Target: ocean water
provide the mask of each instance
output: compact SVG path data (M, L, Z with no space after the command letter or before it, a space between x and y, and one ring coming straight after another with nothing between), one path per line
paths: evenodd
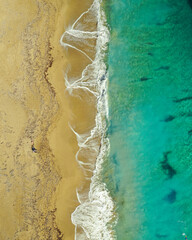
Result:
M109 105L108 136L110 143L110 152L108 160L103 164L103 179L109 189L115 205L115 213L118 220L114 228L117 240L156 240L160 239L171 240L185 239L183 233L187 234L188 240L192 239L192 8L191 1L183 0L106 0L105 7L110 34L107 63L109 75L108 90Z

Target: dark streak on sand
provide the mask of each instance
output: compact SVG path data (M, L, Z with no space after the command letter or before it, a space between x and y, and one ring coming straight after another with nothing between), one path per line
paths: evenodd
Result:
M53 62L53 58L51 54L52 47L51 46L50 41L48 41L48 49L47 53L48 55L48 59L47 64L44 71L44 78L48 85L48 86L55 97L55 91L51 83L49 82L48 77L48 71L50 67L51 69Z

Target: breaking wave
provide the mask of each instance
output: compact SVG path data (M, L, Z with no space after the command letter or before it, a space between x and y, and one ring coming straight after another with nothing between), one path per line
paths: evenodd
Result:
M105 185L101 180L101 174L103 161L108 155L110 147L109 140L106 136L106 120L108 117L107 82L108 75L104 59L109 39L109 32L106 26L106 20L104 12L101 7L101 0L94 0L90 8L79 17L63 34L60 41L61 45L66 48L72 48L84 55L90 62L84 69L80 78L78 79L69 79L66 72L65 77L66 88L70 95L77 94L77 90L85 91L94 96L97 103L97 113L95 119L95 125L92 130L82 134L78 133L70 126L77 138L79 149L76 155L76 160L78 161L84 172L86 179L90 181L89 191L82 189L77 189L77 196L80 204L72 214L71 218L76 230L75 239L80 240L85 240L89 239L94 240L111 240L116 238L113 229L114 221L114 204Z

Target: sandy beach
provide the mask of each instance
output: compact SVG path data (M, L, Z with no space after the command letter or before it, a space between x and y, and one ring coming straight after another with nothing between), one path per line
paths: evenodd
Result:
M1 75L0 104L0 113L1 119L0 124L1 134L0 139L1 155L0 168L0 205L0 239L62 239L69 240L74 239L74 226L71 222L71 214L78 204L75 189L83 184L84 178L82 171L75 159L75 155L78 149L76 137L69 127L69 123L82 133L94 125L95 110L93 106L94 101L85 108L85 102L80 102L75 98L69 97L65 90L64 74L70 62L71 68L70 75L78 75L83 70L85 63L78 64L79 60L82 61L82 56L73 50L66 52L59 42L61 36L67 27L73 23L80 14L90 6L91 1L81 1L80 6L78 0L71 2L66 0L48 1L30 1L12 0L4 1L0 0L1 15L0 20L0 49L1 53L0 66ZM34 145L38 153L31 152L31 141L34 141Z

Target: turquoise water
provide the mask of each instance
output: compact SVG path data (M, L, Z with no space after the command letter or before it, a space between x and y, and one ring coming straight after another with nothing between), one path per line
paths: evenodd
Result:
M115 229L118 240L154 240L158 239L173 240L184 239L181 233L186 233L189 240L192 239L192 133L192 11L189 0L106 0L106 6L107 18L111 33L108 56L109 80L108 92L110 110L108 136L111 144L110 157L104 168L104 179L116 204L116 210L118 217L118 222Z

